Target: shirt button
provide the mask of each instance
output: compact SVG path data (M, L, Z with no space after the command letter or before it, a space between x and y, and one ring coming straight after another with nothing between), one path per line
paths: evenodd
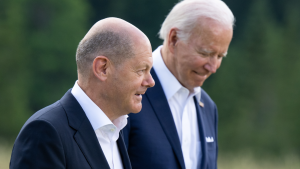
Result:
M109 130L112 132L114 132L116 130L113 128Z

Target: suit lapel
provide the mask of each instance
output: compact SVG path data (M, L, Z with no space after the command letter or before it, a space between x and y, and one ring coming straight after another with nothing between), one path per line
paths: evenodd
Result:
M83 110L77 101L71 93L70 89L63 97L60 101L64 108L66 112L70 126L77 131L74 135L75 140L91 167L92 168L97 169L95 168L108 169L110 168L107 162L103 152L98 141L95 133L90 123Z
M181 151L181 146L179 138L174 121L172 114L170 109L165 95L161 85L157 76L154 70L152 68L151 73L153 78L155 82L156 83L154 87L147 89L146 96L149 100L164 131L170 143L181 166L181 168L185 168L185 167L182 150Z
M202 119L203 119L204 108L200 107L198 102L196 98L195 97L194 95L194 101L196 106L197 116L199 131L200 138L201 142L202 158L201 165L201 169L204 168L202 169L206 168L207 164L206 163L207 159L206 161L207 152L206 141L204 130L205 132L205 126L202 124L204 124Z
M119 150L122 160L122 161L124 168L125 169L130 169L132 168L131 165L127 150L126 149L123 137L122 131L120 131L119 136L119 140L118 138L117 143Z

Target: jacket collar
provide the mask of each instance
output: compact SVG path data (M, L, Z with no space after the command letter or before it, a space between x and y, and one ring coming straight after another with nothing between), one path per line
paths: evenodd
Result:
M202 157L201 164L201 168L206 168L207 164L207 162L206 158L207 152L205 133L206 129L205 131L205 125L202 124L204 124L202 119L203 119L204 108L199 106L199 102L197 98L194 95L194 101L196 106L197 118L199 130L200 133L199 134L201 142Z
M76 130L76 131L73 137L76 142L90 165L94 169L100 168L103 169L110 169L109 165L103 152L98 141L95 133L92 126L82 108L72 94L71 89L61 98L60 102L65 110L66 114L67 114L69 126ZM124 169L131 169L130 161L124 143L122 134L120 133L119 139L117 140L117 144L119 148L123 163Z
M104 154L97 139L96 135L92 127L83 110L77 101L71 93L71 89L61 98L60 102L65 110L66 114L67 114L69 126L76 130L76 131L73 137L75 141L78 145L91 167L92 168L96 169L97 168L109 169L110 168L107 162Z
M150 92L146 92L146 96L147 96L151 104L156 106L152 106L161 125L171 145L180 164L181 168L185 168L185 164L184 162L183 155L179 138L176 128L168 102L165 95L159 80L156 74L154 69L152 69L151 74L153 78L156 83L154 87L147 89ZM205 126L203 126L203 122L202 120L203 118L204 108L199 106L199 102L200 98L194 96L194 99L196 107L197 117L200 135L202 153L201 168L206 168L207 164L206 159L207 151L205 135Z
M181 151L181 146L179 138L174 121L172 115L170 108L169 108L167 100L161 85L157 76L154 70L155 69L151 69L151 74L153 78L156 83L154 87L147 89L148 90L145 95L149 100L151 104L156 106L152 106L157 117L169 141L174 151L181 168L185 168L185 167L182 150Z

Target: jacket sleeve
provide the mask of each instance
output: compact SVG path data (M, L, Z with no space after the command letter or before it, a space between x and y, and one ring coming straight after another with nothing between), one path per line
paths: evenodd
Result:
M61 169L65 168L65 161L63 147L61 140L57 131L49 122L42 120L36 120L31 122L24 126L16 140L14 146L11 157L10 165L10 169L42 169L40 168L47 169Z

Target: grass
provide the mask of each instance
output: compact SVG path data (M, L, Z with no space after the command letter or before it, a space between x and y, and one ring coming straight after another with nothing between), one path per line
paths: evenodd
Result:
M222 153L221 153L219 157L218 164L218 169L300 169L300 157L295 155L285 155L282 157L256 157L250 153L227 154ZM12 144L2 142L0 145L0 169L7 169L9 168L9 164L12 146Z
M9 168L9 164L12 147L12 144L6 143L1 142L0 147L0 169L7 169Z
M282 157L269 157L271 156L265 157L256 157L250 153L241 153L237 154L232 154L228 155L222 154L219 156L218 163L218 169L300 169L300 160L299 156L294 155L290 154L286 155L282 155Z

